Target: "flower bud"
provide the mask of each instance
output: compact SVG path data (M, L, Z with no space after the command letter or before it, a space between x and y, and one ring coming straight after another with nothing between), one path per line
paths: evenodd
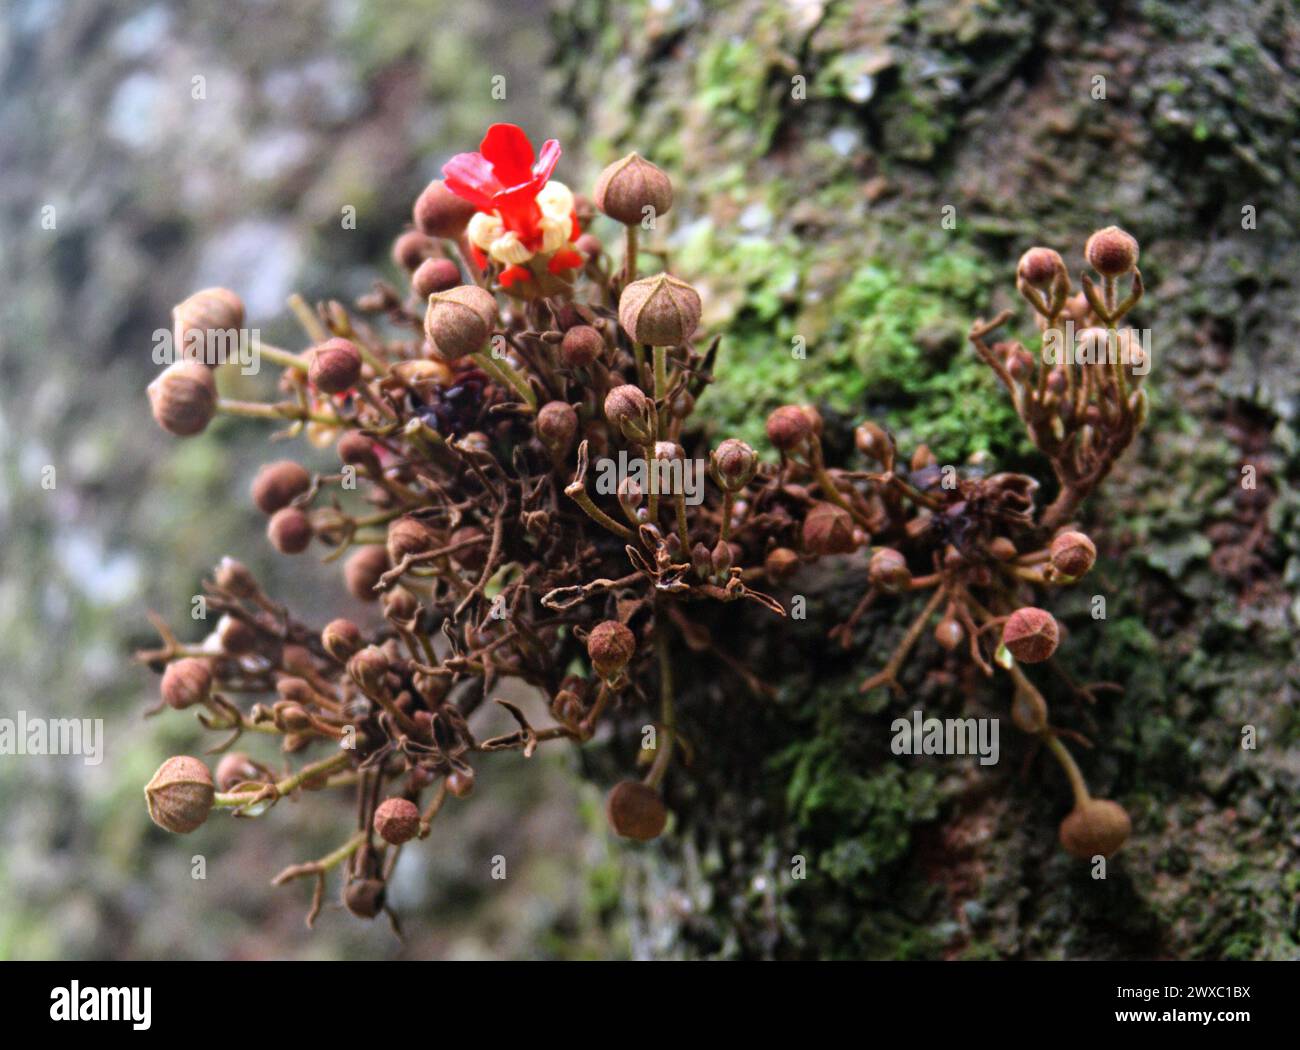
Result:
M731 543L719 540L711 552L711 566L714 573L720 576L725 576L730 570L735 560L736 551Z
M744 488L754 476L758 466L758 458L752 447L745 442L734 438L730 438L723 441L710 457L715 479L721 487L730 492L737 492Z
M420 604L418 598L407 588L400 586L394 586L383 595L382 604L385 617L391 620L407 623L415 618L420 613Z
M486 565L488 554L487 534L477 526L468 525L455 529L448 538L448 546L455 546L471 540L479 540L480 542L467 546L451 555L452 561L461 568L471 571L479 571Z
M1060 824L1059 837L1063 848L1075 858L1088 859L1098 855L1110 857L1125 843L1131 831L1131 820L1122 806L1111 800L1090 798L1077 806Z
M956 650L962 643L965 637L965 631L960 621L953 617L943 617L936 626L935 637L941 647L950 652Z
M454 770L446 776L445 781L448 791L457 798L466 798L473 792L476 777L471 769L464 770Z
M459 267L447 258L428 258L421 263L412 275L411 284L414 294L422 300L427 300L430 295L450 290L461 283L462 276Z
M298 554L306 550L310 543L313 535L312 525L306 514L294 507L286 507L274 513L267 524L267 537L275 548L282 554Z
M476 210L474 205L448 190L442 180L433 180L416 200L413 210L413 217L416 227L428 236L454 240L459 238Z
M604 404L604 412L607 419L628 441L641 442L649 440L653 433L651 418L653 407L649 399L638 386L626 384L614 388L607 394Z
M1085 254L1088 263L1103 277L1116 277L1132 271L1137 265L1139 254L1139 243L1127 232L1115 226L1110 226L1092 233L1085 245Z
M657 166L633 152L605 168L597 179L593 195L596 206L607 215L625 225L640 225L648 214L650 218L665 214L670 210L673 199L672 185L666 174Z
M872 422L866 421L855 428L854 437L856 449L864 456L875 461L885 463L891 449L891 444L887 434L883 428Z
M476 285L461 285L429 297L425 320L425 335L439 357L449 361L483 350L498 321L497 301L492 294Z
M1058 535L1052 540L1049 550L1050 561L1053 568L1063 576L1074 579L1085 575L1092 567L1096 558L1096 548L1089 537L1079 531L1067 531Z
M380 462L372 439L356 431L348 431L339 438L337 445L337 451L341 463L361 469L377 477L381 472Z
M564 334L560 347L560 353L563 363L570 368L588 367L602 356L606 348L604 338L598 330L589 325L579 324L568 329Z
M271 515L289 505L294 499L309 489L311 485L311 474L299 464L290 460L282 460L263 465L255 477L251 487L252 501L263 514Z
M806 514L802 530L803 546L808 553L820 556L850 553L855 549L854 526L851 516L843 508L828 502L816 502Z
M361 878L349 881L344 891L344 903L350 913L359 918L373 919L383 910L386 893L385 883L381 880L372 878Z
M1066 274L1066 268L1062 257L1055 250L1043 247L1034 247L1022 254L1017 267L1017 276L1024 283L1041 290L1049 289L1057 278Z
M813 429L811 419L800 406L786 405L778 408L771 413L766 422L766 433L773 446L786 453L796 450L813 435Z
M638 482L633 477L625 477L618 483L617 497L623 509L632 516L644 500L644 495Z
M544 405L539 409L536 419L535 426L538 437L553 456L564 458L573 447L578 428L578 416L572 405L562 401L553 401Z
M203 431L216 414L218 394L211 370L195 360L179 360L166 368L147 388L152 413L159 426L175 436L193 436Z
M394 797L386 799L376 807L373 820L374 830L389 844L400 845L412 839L418 834L420 823L420 812L414 803L407 798Z
M1034 607L1022 607L1011 614L1003 626L1002 643L1020 663L1038 663L1050 658L1059 644L1059 627L1051 614L1042 609Z
M347 590L354 597L363 602L373 602L378 600L378 595L375 589L381 576L391 568L385 546L381 545L367 545L359 548L345 563L344 574Z
M640 841L652 840L660 835L666 824L667 810L657 791L640 781L626 780L618 783L611 789L606 800L606 816L611 829L619 836Z
M213 806L215 791L212 777L206 765L198 759L187 756L177 756L168 759L161 765L144 789L149 814L155 823L166 830L180 834L191 833L204 823Z
M397 519L389 524L387 536L387 558L396 567L407 555L418 555L434 549L438 546L438 535L424 520L408 515Z
M987 545L988 554L996 560L1005 562L1012 560L1018 556L1018 550L1014 542L1004 535L993 538Z
M334 338L316 347L310 352L308 378L310 383L318 390L326 394L343 394L352 388L360 378L362 361L358 347L348 339Z
M661 347L683 345L689 341L698 326L702 311L701 297L689 284L667 274L663 273L630 283L622 292L619 302L619 323L634 342Z
M392 258L395 265L409 273L416 270L422 263L438 254L438 245L430 236L417 230L408 230L397 237L392 246Z
M173 335L178 359L195 359L211 367L224 362L216 357L216 346L209 347L210 333L220 333L223 340L237 339L239 330L243 328L245 317L244 304L237 294L225 288L214 287L195 292L172 309ZM223 347L237 344L233 342L224 342Z
M372 645L360 650L351 657L347 664L347 672L365 692L381 692L385 687L385 681L390 665L388 658L380 647Z
M165 703L173 709L180 710L206 702L209 698L213 682L212 670L206 659L187 657L169 663L164 671L161 683L161 694Z
M260 588L251 571L241 563L229 557L223 557L215 572L215 583L221 589L238 598L247 599L255 598L260 592Z
M589 260L597 257L603 252L603 244L599 238L588 232L584 232L575 243L575 248L579 251Z
M587 651L594 670L603 679L615 679L626 667L636 652L636 639L631 630L619 621L605 620L593 627L587 638Z
M360 631L356 624L346 618L339 618L330 622L322 631L321 638L322 646L330 656L340 663L346 662L361 646L362 639Z
M800 561L798 554L789 548L777 547L768 553L764 562L764 570L769 579L775 582L783 580L791 575L798 568Z
M912 577L905 558L900 552L892 548L885 547L878 550L871 557L868 569L868 575L871 585L888 594L899 594L909 589Z
M219 761L215 776L216 787L219 791L230 792L242 783L261 780L262 774L246 753L238 752L227 752Z
M215 633L224 653L233 656L240 656L249 653L256 647L258 634L245 620L226 614L219 619Z

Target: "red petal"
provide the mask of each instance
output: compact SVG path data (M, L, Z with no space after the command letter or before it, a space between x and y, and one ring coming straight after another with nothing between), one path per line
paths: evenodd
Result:
M471 244L470 247L472 258L480 270L486 270L488 263L487 258L483 251L476 245Z
M490 163L501 186L511 188L529 182L533 176L534 151L525 133L516 124L498 123L490 126L480 146L480 152Z
M525 267L516 265L508 267L501 272L498 279L502 288L508 288L517 282L522 281L528 281L531 277L531 272Z
M575 210L571 215L571 230L569 238L571 242L576 242L581 235L583 233Z
M561 249L554 254L548 264L548 271L554 275L564 270L583 267L585 260L580 252L570 249Z
M532 167L532 173L535 178L540 180L538 184L538 189L548 181L561 155L562 150L557 140L551 139L544 143L537 161Z
M481 153L462 153L453 157L443 167L444 183L450 191L469 201L482 210L492 210L493 195L500 192L503 188L494 171L493 166Z

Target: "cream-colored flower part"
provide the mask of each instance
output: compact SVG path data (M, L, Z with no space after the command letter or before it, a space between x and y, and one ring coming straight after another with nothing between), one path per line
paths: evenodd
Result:
M494 260L506 266L524 265L536 254L529 250L514 231L506 230L498 213L476 212L470 220L467 229L467 236L471 243L486 253ZM574 205L574 195L563 183L549 182L537 193L536 201L542 216L538 223L542 236L542 253L549 254L558 251L569 243Z
M473 245L484 251L489 251L492 243L504 233L504 227L501 218L495 213L476 212L469 221L466 232L468 238Z
M536 201L545 218L560 221L569 222L575 203L573 193L562 183L550 181L537 194Z

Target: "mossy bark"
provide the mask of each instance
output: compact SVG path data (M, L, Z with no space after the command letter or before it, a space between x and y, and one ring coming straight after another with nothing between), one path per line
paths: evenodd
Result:
M826 640L864 587L859 562L795 579L808 615L778 623L721 615L710 625L716 642L777 688L774 697L755 697L732 671L703 657L683 685L679 711L695 760L668 778L676 825L661 851L629 851L629 894L637 950L648 955L773 957L1286 958L1300 954L1295 688L1298 556L1296 282L1298 65L1296 8L1286 3L1152 2L1090 5L905 2L653 6L578 0L555 19L568 99L598 161L635 147L673 173L679 196L663 239L675 269L707 293L706 323L723 336L718 383L699 404L715 435L758 438L768 409L801 398L824 408L833 454L846 455L850 425L865 417L888 423L906 448L926 440L944 463L971 457L1045 476L992 377L977 365L962 335L974 316L1012 305L1013 260L1032 243L1059 247L1077 276L1088 231L1115 222L1139 237L1149 292L1136 323L1153 331L1152 414L1145 433L1083 517L1103 556L1092 576L1052 604L1069 631L1062 656L1077 679L1124 684L1092 708L1052 688L1053 719L1096 742L1080 759L1095 793L1120 800L1134 817L1134 836L1101 881L1056 846L1069 792L1057 769L1010 728L1007 688L986 684L927 640L907 673L908 701L863 700L856 685L883 662L909 611L888 608L865 620L847 651ZM889 721L915 709L1003 717L1002 758L992 773L963 758L909 759L889 753ZM1032 331L1025 308L1012 327Z

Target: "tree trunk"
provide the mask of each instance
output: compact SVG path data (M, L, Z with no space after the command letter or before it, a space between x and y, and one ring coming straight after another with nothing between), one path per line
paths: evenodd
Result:
M1134 834L1102 880L1058 848L1057 825L1070 806L1065 778L1010 727L1005 679L989 684L926 638L904 678L908 699L862 698L857 684L883 664L916 603L884 604L865 617L847 651L826 639L866 588L862 561L799 575L778 597L806 599L805 619L715 613L711 638L775 693L756 696L740 675L709 654L682 655L678 709L693 761L667 780L676 825L661 851L628 851L628 899L639 955L709 957L1279 958L1297 956L1295 626L1300 617L1296 473L1296 138L1300 21L1289 3L994 4L941 1L824 4L746 3L649 8L576 1L557 21L568 99L588 140L643 152L673 174L678 194L666 239L674 271L698 284L723 340L717 382L699 404L716 435L758 438L768 410L789 400L816 402L826 415L830 456L847 456L852 426L866 417L888 424L905 450L926 441L944 464L985 455L990 466L1047 476L995 382L963 341L971 320L1010 305L1020 335L1032 332L1030 313L1013 295L1014 259L1033 243L1059 248L1076 278L1087 233L1114 222L1138 236L1149 293L1135 322L1153 332L1152 411L1145 431L1080 519L1102 551L1097 569L1078 586L1048 600L1069 632L1061 654L1076 679L1123 684L1090 707L1061 687L1048 693L1055 723L1084 734L1097 746L1079 756L1096 794L1120 800L1134 817ZM988 769L967 758L905 758L890 753L890 721L913 711L1002 717L1002 761Z

